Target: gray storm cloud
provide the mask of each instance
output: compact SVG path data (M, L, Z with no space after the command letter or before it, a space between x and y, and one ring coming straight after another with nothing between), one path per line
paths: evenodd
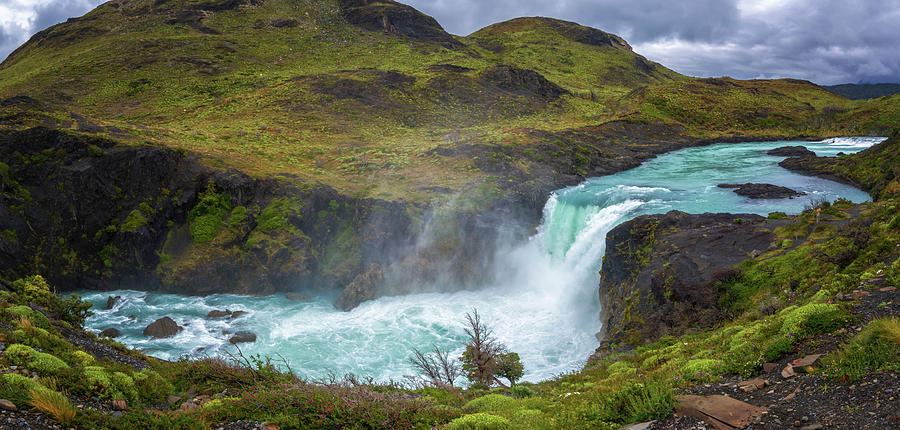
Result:
M566 0L549 2L544 0L406 0L405 2L434 17L451 33L465 35L490 24L521 16L547 16L573 21L620 35L630 42L637 52L678 71L693 76L730 76L743 79L789 77L811 80L821 84L853 82L900 82L900 33L895 30L900 18L900 2L893 0L848 1L844 0L679 0ZM18 20L0 20L0 58L3 58L35 32L73 16L80 16L99 4L100 0L12 0L11 4L0 6L16 10L18 16L28 16Z

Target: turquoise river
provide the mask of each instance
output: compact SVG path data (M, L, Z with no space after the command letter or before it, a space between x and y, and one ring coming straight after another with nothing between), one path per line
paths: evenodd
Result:
M767 214L774 211L798 213L814 199L865 201L870 197L860 190L830 181L792 173L776 165L783 157L765 156L765 150L789 144L801 144L821 155L855 152L879 142L881 138L838 138L817 142L781 142L722 144L667 153L636 168L609 176L590 179L579 185L559 190L548 197L541 226L529 241L509 246L496 263L496 279L502 280L478 289L451 293L432 293L382 298L365 303L350 312L339 312L331 306L337 295L314 295L310 302L291 302L282 295L259 297L228 295L194 297L133 291L81 292L86 299L96 304L87 325L95 332L112 326L121 330L121 342L166 360L185 356L221 356L236 352L225 333L248 329L258 335L256 343L240 345L244 353L284 358L299 376L313 378L350 373L385 381L415 374L407 360L414 348L430 349L433 344L461 355L464 339L463 318L474 306L493 329L496 337L521 356L526 372L525 380L537 381L578 369L599 343L595 335L601 327L597 286L606 233L617 224L639 215L661 213L675 209L691 213L720 212ZM808 193L802 198L774 200L750 200L716 187L717 183L763 182L784 186ZM172 338L152 340L142 335L143 328L161 316L170 316L186 329ZM233 321L204 319L209 310L226 309L248 312ZM124 297L112 310L103 310L108 295Z

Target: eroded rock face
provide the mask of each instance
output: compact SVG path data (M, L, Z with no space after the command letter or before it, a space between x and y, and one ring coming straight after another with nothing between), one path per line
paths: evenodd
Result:
M144 335L154 338L166 338L174 336L184 329L176 323L176 322L169 317L163 317L148 325L143 331Z
M816 156L815 152L812 151L804 146L798 145L796 146L785 146L773 149L766 152L766 154L776 156L797 157Z
M771 231L773 221L752 214L705 214L693 215L678 211L671 211L663 215L642 216L618 226L608 233L606 249L599 292L603 309L605 345L612 343L637 345L664 335L679 335L690 327L709 326L721 320L724 316L718 307L719 295L714 285L715 278L734 265L750 257L752 252L767 249L775 238Z
M803 192L799 192L789 188L770 184L754 183L747 183L743 184L718 184L719 188L732 188L736 194L747 197L751 199L775 199L792 198L805 195L807 194Z

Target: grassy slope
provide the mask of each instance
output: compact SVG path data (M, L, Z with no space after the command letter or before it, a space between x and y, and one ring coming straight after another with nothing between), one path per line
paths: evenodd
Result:
M433 186L463 189L487 179L466 158L434 156L427 151L453 143L443 138L458 131L469 142L501 143L510 140L516 129L568 130L623 118L645 122L662 121L684 124L690 134L704 136L830 134L847 133L849 123L820 122L826 105L848 110L856 105L808 83L777 81L727 81L727 92L719 82L687 78L638 56L618 37L558 20L525 18L494 25L461 39L459 48L356 28L345 20L337 2L330 0L268 0L230 10L210 11L223 2L129 0L105 3L80 19L48 28L10 56L0 68L0 100L25 94L44 103L40 107L6 103L8 128L45 123L86 130L70 114L82 115L101 132L128 140L172 146L203 154L209 162L261 175L289 173L304 181L321 181L346 192L390 198L427 199ZM484 82L482 71L499 63L534 70L571 93L555 100L540 100L517 91L500 91ZM470 69L452 73L430 66L448 63ZM536 143L517 139L522 146Z

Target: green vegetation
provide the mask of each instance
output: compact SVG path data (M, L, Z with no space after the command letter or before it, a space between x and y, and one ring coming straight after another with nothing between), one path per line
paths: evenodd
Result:
M230 211L229 199L228 195L221 193L217 193L214 184L210 182L205 191L200 194L198 202L189 213L188 218L190 225L190 231L192 240L196 243L206 243L211 241L216 235L222 226L223 221Z
M596 159L584 136L595 135L625 145L634 129L641 146L661 138L769 137L885 133L900 122L898 95L864 102L849 101L808 83L791 80L696 79L680 75L634 54L622 39L570 23L530 18L502 22L456 40L456 47L353 26L335 1L266 0L231 9L207 2L138 0L104 3L84 18L51 27L0 64L0 101L4 101L4 131L43 125L114 137L122 143L159 145L201 155L208 164L299 184L324 183L346 195L428 203L445 188L467 196L460 210L480 211L504 196L510 177L497 177L490 169L523 172L563 156L579 175ZM876 201L855 207L846 202L818 206L822 217L845 220L839 228L818 224L814 207L795 217L775 212L768 217L785 221L770 252L742 263L718 285L728 321L675 338L665 337L592 362L582 370L537 384L516 383L524 371L517 355L502 348L475 316L470 316L470 341L461 360L472 387L455 389L452 369L435 372L424 387L343 382L311 383L261 357L160 362L109 340L78 332L90 311L78 296L59 297L40 275L14 281L13 291L0 293L0 338L7 346L1 357L0 395L22 408L36 408L66 426L103 429L205 429L236 420L264 421L282 428L608 429L669 415L677 389L731 375L757 376L763 363L792 354L800 344L849 323L847 305L827 302L836 294L846 294L873 278L900 287L899 134L886 146L814 165L870 189ZM256 262L288 274L306 271L308 237L293 221L306 215L326 225L349 208L333 200L316 215L299 199L284 197L246 208L210 181L187 216L186 244L171 255L161 252L158 272L184 283L219 259ZM855 380L871 372L898 371L898 320L875 320L828 360L827 374L838 380ZM336 221L337 241L319 251L328 275L349 274L361 240L349 221ZM141 230L162 205L156 200L120 207L117 219L95 236ZM0 191L22 207L33 199L6 163L0 163ZM459 249L453 213L438 213L436 237L443 250ZM121 417L71 405L92 398L129 404ZM111 271L129 251L108 243L96 256ZM38 166L66 155L43 151L17 158L23 166ZM442 368L449 356L436 349L433 355L420 354L421 364ZM114 152L88 143L78 157L103 157ZM651 249L628 249L630 258L645 262ZM50 237L45 243L63 248L77 241ZM6 229L2 240L18 243L17 232ZM169 220L169 242L177 242L177 226ZM371 2L369 12L392 6L387 2ZM657 225L651 225L641 234L653 237Z
M140 210L134 209L136 210L131 211L128 216L125 220L119 227L119 231L126 232L132 232L136 231L147 224L147 219Z
M855 381L870 372L895 372L900 370L900 318L883 318L872 321L843 348L827 359L826 373L839 380Z
M459 46L360 29L347 20L340 2L265 0L251 7L215 8L199 3L134 0L125 5L102 5L85 16L53 27L19 49L0 66L0 100L23 96L31 98L10 105L11 129L47 124L116 137L126 143L150 143L199 153L211 165L238 169L256 175L290 174L295 182L328 184L347 194L426 202L435 195L431 187L465 190L494 181L468 158L457 156L435 156L434 150L463 142L489 145L486 153L523 147L520 168L549 159L535 151L543 132L562 132L618 124L671 125L694 137L865 134L897 123L897 103L883 98L866 102L850 101L807 82L783 80L694 79L638 56L621 38L570 22L541 18L521 18L489 26L466 37L445 37ZM523 75L496 73L501 64L536 72L547 81L530 80ZM573 164L585 174L590 155L576 151L585 144L579 141L571 154ZM375 18L394 6L380 2L359 8ZM107 151L92 143L85 152L91 157L102 157ZM199 240L208 240L213 224L200 226ZM545 92L552 84L564 91L559 97L547 97ZM183 14L184 20L171 20L172 14Z

